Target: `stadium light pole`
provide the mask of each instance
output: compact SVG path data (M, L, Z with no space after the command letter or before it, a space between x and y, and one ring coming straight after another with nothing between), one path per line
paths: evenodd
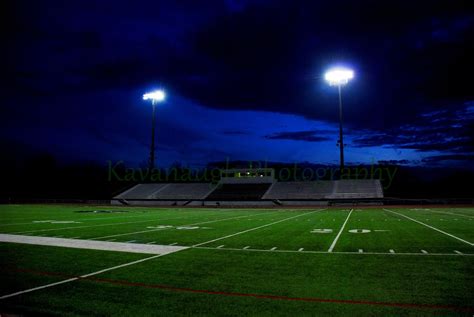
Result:
M344 153L343 130L343 124L342 101L342 95L341 91L343 86L347 84L354 76L354 72L352 70L345 68L333 68L325 73L325 79L329 84L331 86L338 86L339 102L339 135L340 157L340 169L342 174L344 167Z
M164 91L160 89L143 95L143 100L151 100L152 104L152 118L151 141L150 149L149 164L149 168L151 172L154 168L155 160L155 118L156 104L165 100L166 96L165 92Z

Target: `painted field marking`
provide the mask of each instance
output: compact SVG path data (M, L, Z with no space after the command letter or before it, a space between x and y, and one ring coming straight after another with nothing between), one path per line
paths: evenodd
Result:
M392 249L391 249L388 251L392 254L395 254L395 251Z
M428 254L428 252L427 251L422 249L421 252L424 254Z
M36 287L13 293L1 296L0 299L5 299L19 295L55 286L75 281L106 272L125 267L140 263L161 257L166 255L170 253L160 254L149 257L142 259L126 263L112 267L101 270L87 274L57 282L48 284L42 286Z
M274 247L269 250L273 251L277 249L277 248L278 247Z
M242 249L249 249L250 247L251 246L246 246Z
M335 247L338 240L343 231L345 226L349 219L353 211L353 209L351 209L348 215L339 232L332 243L328 250L328 252L332 252L334 248Z
M174 246L172 245L177 245L178 243L179 242L175 242L168 245Z
M290 220L295 218L300 217L307 215L324 210L326 209L320 209L310 212L305 212L305 213L290 217L263 225L242 231L222 237L210 240L206 242L199 243L192 246L193 247L195 247L210 243L224 239L239 235L256 230L270 226L279 223Z
M221 245L216 248L222 248L226 245Z
M358 251L359 253L363 253L363 249L359 249Z
M10 234L21 234L39 232L57 231L59 230L78 229L89 228L100 227L111 226L120 225L131 224L149 222L154 222L159 221L156 219L152 219L154 220L149 220L133 221L129 222L111 223L95 225L79 226L75 226L56 228L44 229L25 231L15 232ZM173 218L159 219L162 220L176 220L181 218L183 217L179 217L177 218Z
M301 248L297 251L301 251L300 252L305 250L303 249L305 248Z
M163 230L164 229L152 229L148 230L145 230L133 232L117 234L98 237L92 238L95 239L103 239L113 237L114 237L137 234L141 233L145 233ZM227 218L223 218L215 220L208 221L196 223L182 225L185 226L190 226L202 224L212 223L216 222L229 220L243 218L247 217L256 216L253 214L249 215L247 215L235 217ZM258 214L256 215L264 214L270 214L267 212Z
M278 253L289 253L312 254L318 254L335 255L339 254L346 255L361 255L359 256L368 255L376 255L399 256L455 256L460 256L459 254L453 253L429 253L425 254L420 252L418 253L398 253L376 252L365 252L361 253L357 252L339 251L327 252L329 251L310 251L288 250L283 250L279 249L272 251L268 249L252 249L232 248L217 247L218 250L225 251L257 252ZM201 246L197 247L190 247L196 249L215 250L217 249L214 247L210 247ZM462 256L474 256L474 253L463 253Z
M441 233L458 240L467 244L471 246L474 246L474 243L472 243L456 236L439 229L412 218L400 213L387 209L384 208L383 210L393 213L406 218L412 221L427 227L431 229Z
M463 253L457 250L454 250L455 253L461 255L463 255Z
M445 211L431 210L431 212L437 213L448 214L458 216L470 218L474 218L473 216L469 216L467 215L454 213Z

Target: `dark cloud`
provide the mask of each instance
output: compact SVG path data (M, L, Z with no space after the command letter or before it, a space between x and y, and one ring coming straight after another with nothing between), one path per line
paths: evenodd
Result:
M423 114L411 123L403 125L399 127L385 130L366 132L363 136L355 138L352 145L358 147L377 146L381 146L405 149L413 149L422 152L438 151L445 152L468 153L474 153L474 142L473 138L474 132L474 107L471 101L456 109L442 110Z
M310 142L320 142L330 140L332 139L325 136L320 136L320 131L316 130L313 131L308 131L286 132L281 132L270 135L265 136L266 139L285 140L303 141Z
M431 156L423 159L422 161L425 163L440 163L448 161L461 161L470 162L474 161L474 154L453 154L449 155L443 155Z

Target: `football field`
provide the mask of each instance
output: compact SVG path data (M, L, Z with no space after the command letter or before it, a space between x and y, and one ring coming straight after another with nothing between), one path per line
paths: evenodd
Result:
M209 209L54 205L0 205L0 314L77 316L106 315L160 316L167 315L285 316L292 315L359 315L424 316L429 315L470 316L474 315L474 208L392 207L363 208L358 207L299 209Z

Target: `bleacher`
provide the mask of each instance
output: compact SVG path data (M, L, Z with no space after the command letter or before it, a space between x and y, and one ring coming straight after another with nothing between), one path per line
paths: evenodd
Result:
M224 202L234 205L243 204L253 204L296 205L329 203L333 201L338 203L342 200L352 201L356 200L363 201L368 199L372 203L376 199L383 198L383 192L380 180L363 180L307 181L278 182L274 176L274 170L263 168L257 169L233 169L221 170L221 177L217 185L209 183L173 183L139 184L114 197L112 203L125 205L132 204L136 205L191 206L220 205Z
M333 182L327 181L296 181L294 182L276 182L270 189L263 197L263 199L322 199L333 193Z
M227 184L221 184L212 192L208 195L206 199L216 201L227 200L231 201L246 200L260 200L267 191L271 184L269 183L238 184L233 184L229 183Z
M339 180L334 182L334 190L332 194L327 197L333 199L348 199L379 198L383 198L383 192L380 180Z
M209 183L171 183L167 185L161 190L152 195L151 199L163 199L167 200L180 199L204 199L216 186Z
M118 195L113 198L115 199L151 199L155 193L162 189L168 184L158 183L156 184L138 184Z

